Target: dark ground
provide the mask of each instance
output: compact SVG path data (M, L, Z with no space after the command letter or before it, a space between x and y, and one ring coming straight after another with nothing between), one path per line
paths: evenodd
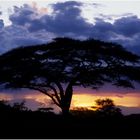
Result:
M32 112L7 112L3 113L0 113L1 117L0 118L1 125L0 123L0 138L34 138L32 139L41 138L50 138L48 139L55 138L62 138L60 139L67 138L65 139L72 138L78 138L82 139L95 138L114 138L112 139L119 138L128 138L126 139L133 138L140 138L140 115L134 115L118 117L99 117L95 116L85 117L78 115L80 116L74 116L64 117L60 115L55 115L50 113Z

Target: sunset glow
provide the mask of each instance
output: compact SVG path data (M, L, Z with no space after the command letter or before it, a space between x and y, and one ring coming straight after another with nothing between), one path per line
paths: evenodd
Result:
M130 93L132 94L128 94L124 96L111 95L101 94L103 95L87 94L75 94L73 97L72 106L75 106L73 107L78 106L78 107L80 106L85 107L94 106L95 104L95 100L100 99L109 98L113 100L116 105L124 106L129 107L138 107L140 104L139 97L138 99L139 95L140 94L134 94Z

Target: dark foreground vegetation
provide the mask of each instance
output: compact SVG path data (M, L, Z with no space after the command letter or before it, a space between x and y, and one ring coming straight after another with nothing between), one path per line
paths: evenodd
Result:
M15 106L11 106L1 101L0 104L0 116L1 114L0 121L0 138L62 138L81 138L79 139L86 138L140 138L139 128L140 124L140 114L136 115L123 116L120 112L120 114L108 115L106 113L102 113L98 111L82 110L73 110L69 116L57 115L46 109L46 111L31 111L26 108L23 103L19 104L17 103L13 105Z

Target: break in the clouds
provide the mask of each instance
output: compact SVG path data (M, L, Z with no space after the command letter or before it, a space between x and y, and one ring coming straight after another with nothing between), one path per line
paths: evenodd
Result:
M122 17L118 18L112 22L106 21L106 17L104 13L99 17L93 17L96 21L93 23L89 22L86 18L82 16L82 10L86 5L80 2L74 1L68 1L66 2L59 2L51 5L52 9L51 15L50 13L49 15L46 9L45 12L41 12L35 7L31 5L26 4L20 7L14 6L14 11L9 17L10 22L11 20L11 25L5 27L3 20L0 20L0 52L2 53L16 47L21 46L26 46L30 45L46 43L55 37L64 37L62 36L84 39L89 38L102 39L100 40L111 41L116 42L121 44L128 49L139 54L140 52L139 46L140 42L140 21L139 17L130 13L123 14ZM100 7L100 4L93 3L93 10ZM111 15L109 18L111 19Z

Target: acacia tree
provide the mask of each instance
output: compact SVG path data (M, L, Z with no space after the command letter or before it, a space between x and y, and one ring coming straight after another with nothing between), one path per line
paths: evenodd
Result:
M113 84L113 85L133 88L133 80L139 82L140 78L139 74L139 58L138 56L127 51L120 45L113 43L109 43L97 40L92 39L83 41L66 38L57 38L51 42L47 44L27 47L23 47L15 49L4 54L0 56L0 75L1 73L0 84L7 88L27 88L39 91L50 97L55 104L61 108L63 113L66 114L69 112L73 91L73 86L79 86L97 88L103 85L108 82Z
M115 105L113 100L108 98L104 99L98 99L94 102L96 102L96 110L100 115L105 116L112 116L110 117L115 116L122 116L121 109L119 108Z

